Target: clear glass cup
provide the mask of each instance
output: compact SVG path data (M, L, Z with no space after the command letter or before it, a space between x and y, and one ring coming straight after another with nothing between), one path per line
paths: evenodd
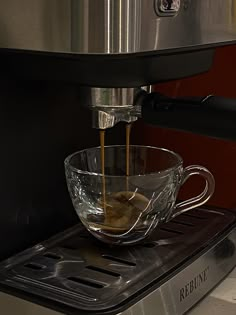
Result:
M101 147L92 148L77 152L66 158L65 163L65 169L68 188L74 207L80 219L89 232L104 242L112 244L129 244L136 243L150 235L159 223L167 222L178 215L191 209L202 205L207 202L214 192L215 184L213 175L203 166L194 165L183 168L183 160L179 155L167 149L143 146L130 146L129 167L129 176L126 176L126 145L105 147L105 176L102 175L101 166ZM205 187L200 195L179 203L175 203L180 188L191 175L201 175L205 180Z

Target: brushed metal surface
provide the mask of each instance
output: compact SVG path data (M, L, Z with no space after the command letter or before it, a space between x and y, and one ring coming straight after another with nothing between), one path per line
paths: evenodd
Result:
M38 245L2 263L0 267L0 282L9 288L21 290L27 298L27 293L33 294L39 300L44 297L52 303L60 303L62 313L64 305L69 305L83 314L89 314L94 311L98 314L102 314L106 309L106 314L143 315L155 315L157 308L160 315L182 314L192 306L222 279L235 265L236 253L235 249L236 239L236 230L229 227L235 222L235 216L224 210L213 211L204 209L200 209L181 216L160 228L150 241L135 247L123 247L110 248L95 241L86 233L78 227L73 228L43 244ZM197 276L198 286L191 291L194 281ZM205 252L200 251L210 244L212 246ZM185 290L185 296L181 299L181 290ZM198 277L205 272L201 279ZM123 307L118 306L122 303Z
M99 88L93 87L91 88L87 88L88 92L91 96L91 102L90 106L93 107L111 107L113 108L118 107L119 109L124 108L128 108L133 106L135 97L139 93L139 89L137 88Z
M39 305L10 295L0 292L0 304L1 314L4 315L16 315L14 314L21 315L67 315L60 312L60 313L48 308Z
M86 54L120 54L159 51L170 49L183 49L195 46L236 41L236 0L190 0L172 1L177 7L175 16L159 16L155 9L157 4L156 0L31 0L0 0L0 48L6 48L47 52L56 52ZM164 1L160 7L164 9ZM178 10L177 3L181 4Z
M92 127L98 129L103 130L114 127L117 123L122 122L130 123L134 122L138 119L129 108L122 109L120 110L116 108L115 110L111 108L111 110L92 110Z

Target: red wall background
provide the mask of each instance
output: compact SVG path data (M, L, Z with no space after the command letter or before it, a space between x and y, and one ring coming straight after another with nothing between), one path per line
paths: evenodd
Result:
M168 148L177 152L183 157L185 165L198 164L205 166L214 174L216 182L216 187L215 194L209 202L209 204L228 208L236 208L236 142L226 141L215 139L188 133L164 129L146 125L140 121L134 127L133 132L134 138L133 142L163 147ZM173 81L156 85L155 89L164 94L175 97L178 96L192 96L190 95L203 96L213 94L221 96L236 98L236 46L218 48L215 55L213 66L208 73L185 79ZM197 177L193 177L186 183L181 191L181 198L188 198L201 191L203 184L202 180Z

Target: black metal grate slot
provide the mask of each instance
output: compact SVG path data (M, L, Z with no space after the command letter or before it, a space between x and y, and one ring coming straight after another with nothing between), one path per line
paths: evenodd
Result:
M86 266L87 269L102 273L110 276L115 277L117 278L121 276L121 275L117 273L110 270L104 269L99 267L93 266Z
M29 264L25 264L24 267L34 270L38 270L38 271L43 269L44 267L45 269L45 266L33 263L27 263Z
M50 259L56 260L60 260L62 257L56 254L52 253L48 252L50 253L45 253L43 256Z
M87 235L79 235L79 238L84 239L86 239L91 238Z
M152 248L156 246L156 244L154 243L145 243L140 246L142 246L148 248Z
M100 289L104 287L104 285L100 283L94 282L90 280L82 279L84 278L74 277L68 277L67 279L74 282L90 287L98 289Z
M168 232L179 235L183 235L184 233L180 231L169 229L171 228L160 228L160 230Z
M109 260L123 264L129 266L133 267L137 265L133 262L132 262L125 260L109 255L102 255L103 258Z
M205 220L208 218L204 217L203 217L191 214L185 213L183 214L181 214L181 216L185 216L195 218L196 219Z
M175 220L172 220L171 222L181 225L185 226L194 227L195 225L191 223L181 221L177 220L179 221Z
M71 250L76 250L79 248L69 244L66 244L59 247L62 247L60 248Z

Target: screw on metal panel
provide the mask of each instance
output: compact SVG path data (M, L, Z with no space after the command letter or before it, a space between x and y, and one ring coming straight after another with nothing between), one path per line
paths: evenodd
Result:
M184 10L187 10L189 8L190 4L190 1L192 0L184 0L183 2L183 6Z

